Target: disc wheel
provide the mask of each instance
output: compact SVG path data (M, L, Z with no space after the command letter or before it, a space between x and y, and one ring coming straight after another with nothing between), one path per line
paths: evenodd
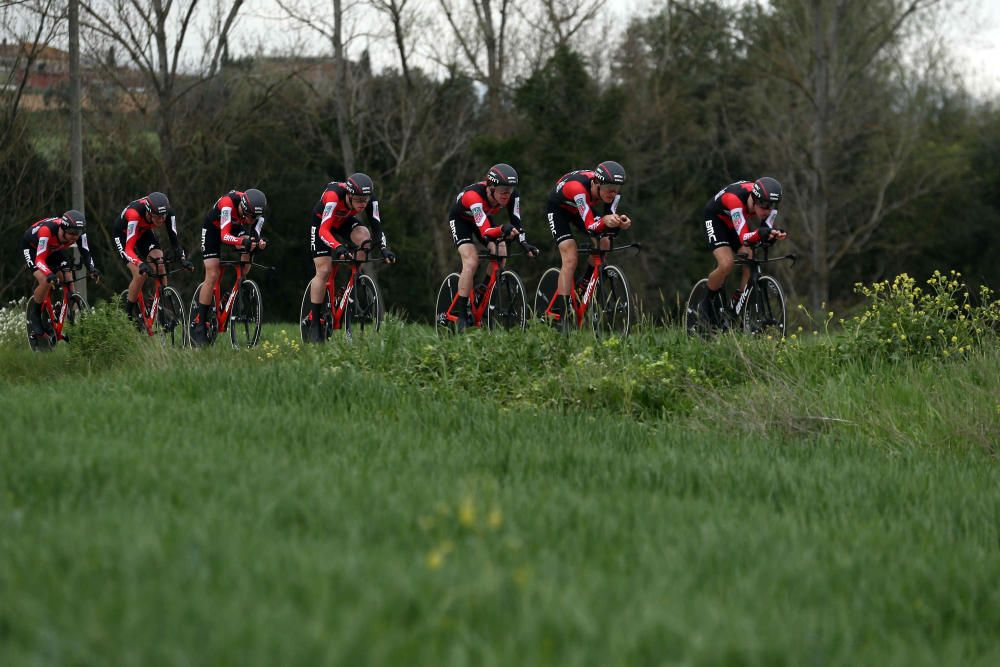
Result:
M312 318L311 309L311 281L306 286L303 296L300 312L300 332L301 340L305 343L311 342L309 330ZM328 290L324 287L323 291L324 295L323 302L320 308L320 321L319 326L321 334L321 342L325 342L333 333L332 324L331 307Z
M209 304L206 326L206 336L208 341L208 345L214 345L216 339L218 334L218 322L214 303ZM189 327L194 325L197 321L199 306L199 295L204 286L204 283L199 283L195 290L190 303L187 322Z
M504 270L500 274L490 294L487 312L487 325L489 329L524 330L526 325L527 315L527 307L523 282L515 272L510 270Z
M261 294L258 286L253 280L244 280L240 286L239 291L232 307L229 322L229 329L233 348L252 348L258 344L262 323L262 303Z

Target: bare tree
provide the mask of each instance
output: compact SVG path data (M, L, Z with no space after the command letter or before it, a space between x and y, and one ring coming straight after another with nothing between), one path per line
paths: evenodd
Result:
M129 80L130 72L103 58L93 59L107 78L115 82L140 112L155 114L162 155L163 183L169 185L172 173L178 168L175 128L177 103L184 96L217 74L220 62L245 0L233 0L228 4L209 5L208 0L82 0L83 25L102 48L109 43L120 48L126 56L129 65L141 74L142 85ZM205 12L214 12L213 33L203 51L201 66L193 73L182 70L186 47L196 21ZM147 98L146 87L153 92L153 100Z

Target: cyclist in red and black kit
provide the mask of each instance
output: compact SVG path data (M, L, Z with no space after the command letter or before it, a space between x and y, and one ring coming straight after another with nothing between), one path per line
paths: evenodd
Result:
M310 284L311 311L309 335L310 342L322 342L323 333L320 327L320 312L328 279L332 270L332 255L339 259L350 258L351 252L348 241L356 247L372 239L372 235L386 262L391 264L397 262L397 256L388 248L387 239L382 228L379 207L372 178L361 172L352 174L345 182L329 182L314 208L310 230L310 246L316 273ZM356 217L364 212L371 230ZM358 259L366 259L366 251L358 250Z
M529 257L537 257L538 249L527 242L526 236L520 216L520 197L517 191L518 174L509 164L499 163L490 168L484 180L465 187L459 194L449 212L449 223L453 240L462 260L462 268L458 285L458 295L453 314L458 317L456 324L459 332L468 326L468 304L479 259L473 240L481 242L490 253L506 256L506 242L517 239ZM493 226L493 216L505 208L508 214L508 222L501 226Z
M547 203L547 215L549 227L561 254L561 267L557 291L560 297L552 310L561 314L569 312L571 307L569 301L578 261L578 245L572 233L573 226L591 237L593 244L603 249L610 249L610 237L598 238L604 235L614 235L619 230L628 230L631 226L631 219L626 215L617 213L621 190L626 180L626 174L622 165L613 161L603 161L593 170L580 170L571 172L563 176L550 193ZM594 208L598 203L602 204L603 212L599 217ZM564 324L567 318L561 318Z
M214 295L214 289L221 275L220 256L222 244L240 251L242 262L250 262L249 252L266 249L267 242L260 236L264 221L263 213L267 203L264 193L256 189L249 189L244 192L232 191L220 197L206 216L202 230L202 252L205 271L204 287L200 290L198 312L189 326L192 346L201 346L207 344L206 320Z
M101 276L90 253L86 233L86 221L84 215L76 210L69 210L60 217L46 218L34 223L25 233L22 240L22 252L27 265L37 281L28 309L28 323L31 335L35 337L45 335L41 323L41 306L61 274L63 280L72 281L72 261L61 252L77 245L92 280L99 281Z
M120 256L127 266L132 276L127 295L126 312L131 320L138 320L138 295L148 275L152 273L162 276L166 284L166 271L163 261L164 255L154 230L169 221L167 232L175 256L186 270L193 271L193 264L187 259L178 239L175 214L166 195L159 192L153 192L144 197L130 203L122 212L114 228L114 240Z
M753 182L741 181L731 184L720 191L707 204L704 215L704 227L708 245L718 265L708 276L708 292L699 307L700 313L715 325L719 322L720 293L728 276L734 268L735 254L750 255L749 246L784 239L787 234L782 230L774 227L778 204L781 200L782 190L780 183L771 177L762 177ZM749 278L749 269L745 269L740 287L744 289ZM756 231L750 228L750 220L760 221Z

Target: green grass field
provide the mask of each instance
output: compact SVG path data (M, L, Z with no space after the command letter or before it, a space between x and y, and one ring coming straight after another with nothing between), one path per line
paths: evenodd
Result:
M76 347L34 357L13 342L0 347L0 654L3 664L461 665L858 664L886 665L997 664L1000 660L1000 476L995 463L1000 432L1000 351L994 343L973 346L958 357L866 355L842 333L781 343L728 337L706 343L670 330L643 330L625 343L534 329L523 335L470 335L440 342L428 328L391 321L377 339L302 349L289 327L268 327L258 350L163 351L149 346L102 346L82 335Z

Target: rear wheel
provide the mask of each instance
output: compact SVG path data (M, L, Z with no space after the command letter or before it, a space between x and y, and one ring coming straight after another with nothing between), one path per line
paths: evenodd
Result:
M534 295L534 317L536 320L554 322L554 318L550 315L545 314L554 306L553 301L557 293L560 269L552 267L544 272L540 279Z
M239 291L232 307L229 322L231 341L234 348L251 348L258 344L262 322L262 301L259 288L253 280L244 280L239 287Z
M527 311L525 292L522 280L516 273L510 270L503 270L489 295L489 304L486 315L487 319L487 326L491 329L522 330L526 327Z
M744 313L743 323L745 331L752 334L759 334L783 337L785 333L786 304L782 288L776 279L770 276L762 276L757 282L756 287Z
M350 297L352 303L348 304L345 314L346 324L345 328L348 339L378 332L384 317L384 306L378 284L372 276L360 272L356 278L354 288Z
M153 322L154 334L166 345L177 347L182 347L188 344L188 329L186 323L184 309L180 294L175 288L167 286L162 288L158 309Z
M306 343L311 342L309 332L312 318L311 307L311 280L306 286L300 310L300 332L301 340ZM327 340L332 334L332 314L329 293L325 286L323 292L323 302L320 308L320 320L319 325L321 336L321 341Z
M54 329L46 304L42 304L39 317L42 333L38 335L34 334L30 325L29 313L33 303L33 299L29 297L26 304L25 317L26 332L29 348L33 351L49 351L54 347L56 340Z
M448 318L447 314L458 294L459 273L450 273L443 281L438 291L434 315L435 326L439 335L446 335L458 332L456 323Z
M218 332L218 322L214 303L210 303L205 327L207 340L209 345L214 345ZM195 290L191 301L187 320L190 326L201 323L198 321L199 299L200 293L204 286L204 283L199 283Z
M596 291L595 303L591 307L593 311L593 324L598 335L612 334L624 338L628 336L633 318L630 288L624 274L621 269L613 265L606 265L601 272Z

